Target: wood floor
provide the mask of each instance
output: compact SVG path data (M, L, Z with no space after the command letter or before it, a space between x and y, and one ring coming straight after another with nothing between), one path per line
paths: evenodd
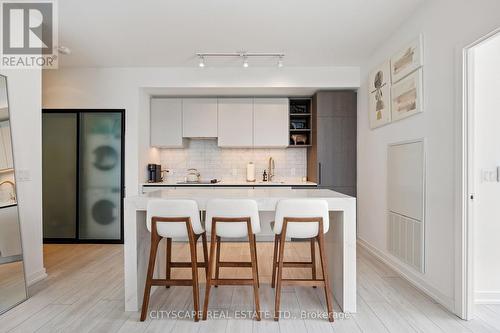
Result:
M324 295L321 288L314 289L307 287L285 288L282 297L282 310L290 310L295 319L285 319L275 322L270 317L259 322L243 318L234 318L234 310L252 311L253 301L251 287L220 286L211 292L210 310L220 310L218 318L196 323L189 318L172 320L166 318L167 313L172 317L178 311L192 310L192 296L190 287L159 288L151 297L150 310L160 310L164 312L153 312L164 319L148 319L144 322L139 322L139 313L124 312L123 291L123 245L46 245L44 249L45 263L49 277L30 288L31 298L14 309L0 317L0 332L156 332L280 332L284 333L303 332L457 332L500 332L500 305L478 307L478 319L466 322L460 320L414 288L387 267L362 249L358 248L358 313L349 318L331 323L324 319L301 319L301 313L315 314L325 312ZM274 310L274 295L270 285L272 243L258 243L259 271L261 282L260 294L262 311ZM248 243L224 243L222 251L222 260L232 260L249 256ZM309 243L287 244L286 251L292 260L308 260ZM188 258L187 244L174 243L174 260L183 260ZM232 274L239 277L250 276L250 270L225 268L221 275ZM308 277L310 270L288 269L296 277ZM174 277L189 277L190 269L177 269ZM201 304L203 303L204 287L203 271L200 269L201 289ZM335 312L340 310L335 303Z

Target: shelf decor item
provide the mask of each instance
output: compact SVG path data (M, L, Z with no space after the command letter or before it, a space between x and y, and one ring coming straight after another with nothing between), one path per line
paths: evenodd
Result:
M303 104L295 103L290 105L290 113L294 114L299 113L308 113L308 108L307 104Z
M303 119L293 119L290 121L290 125L291 129L307 129L307 119L301 118Z
M391 100L390 96L391 92L390 79L390 65L389 61L386 61L370 73L369 78L369 113L370 127L373 129L387 124L391 122Z
M307 135L305 134L292 134L291 137L292 140L294 145L306 145L307 143Z

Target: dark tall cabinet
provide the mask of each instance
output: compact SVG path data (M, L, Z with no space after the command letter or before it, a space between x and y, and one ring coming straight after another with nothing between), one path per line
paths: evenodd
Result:
M312 146L308 150L308 179L317 182L319 187L329 189L352 196L356 196L356 149L357 127L357 96L355 91L344 90L342 91L324 91L318 92L313 96L312 107L312 124L313 131Z

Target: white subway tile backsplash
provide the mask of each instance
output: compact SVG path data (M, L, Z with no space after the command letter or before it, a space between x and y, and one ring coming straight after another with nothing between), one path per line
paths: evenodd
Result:
M227 181L242 181L246 179L246 167L248 162L253 162L256 167L256 179L261 181L263 170L268 168L268 161L269 157L273 157L276 167L275 172L276 176L275 180L288 181L293 181L300 180L307 175L307 148L279 149L223 148L218 148L216 139L191 139L185 149L161 149L160 154L161 164L163 169L169 169L170 172L167 177L171 181L183 181L188 168L196 168L201 174L202 179L207 180L215 178Z

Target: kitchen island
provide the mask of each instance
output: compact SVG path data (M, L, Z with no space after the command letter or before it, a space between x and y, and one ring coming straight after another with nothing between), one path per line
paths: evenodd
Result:
M332 285L333 295L344 312L356 313L356 199L352 197L329 190L321 189L258 188L254 189L208 188L176 188L155 191L125 199L124 232L125 248L124 252L125 278L125 311L137 311L141 307L149 255L150 241L150 235L146 227L146 208L149 200L158 198L169 199L191 199L197 201L200 210L205 210L207 201L214 198L251 199L256 200L260 212L273 212L278 201L284 199L325 199L328 203L330 214L330 230L325 236L325 241L328 258L328 267ZM155 276L165 276L165 265L159 264ZM158 263L165 262L164 249L159 249ZM260 281L264 283L271 281Z

